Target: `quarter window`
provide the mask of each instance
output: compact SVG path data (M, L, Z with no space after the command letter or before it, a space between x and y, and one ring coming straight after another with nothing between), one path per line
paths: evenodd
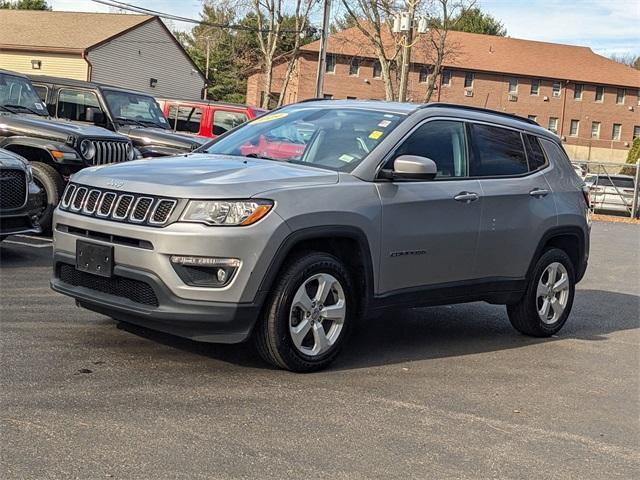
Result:
M529 171L534 171L539 169L546 164L546 160L543 152L537 137L530 135L524 135L526 150L527 148L527 154L529 169Z
M539 79L532 79L531 82L531 86L530 95L539 95L540 83L541 83Z
M90 91L66 89L60 89L58 96L57 117L75 121L87 122L87 108L93 108L102 111L99 104L96 94Z
M595 101L598 102L603 102L604 96L604 87L602 86L596 86L595 97Z
M454 121L437 120L425 123L419 127L406 139L396 151L393 157L394 159L401 155L416 155L429 158L435 162L438 168L437 178L442 177L467 177L467 168L464 123Z
M220 110L215 110L213 118L213 126L212 131L213 135L221 135L225 133L229 130L246 122L248 118L246 114L239 112L235 112Z
M516 175L528 173L528 166L520 133L514 130L479 124L471 124L473 153L470 165L471 176L478 177Z
M473 87L474 75L472 72L467 72L465 73L464 86L466 88L471 88Z
M576 83L574 86L574 99L578 100L582 100L583 90L584 85L582 84Z
M621 138L621 131L622 125L620 124L613 124L612 133L612 139L615 140L620 140Z
M179 106L171 105L169 109L168 116L171 125L175 131L189 133L198 133L200 130L200 125L202 114L201 108L186 106Z
M557 80L553 82L552 92L552 96L555 97L560 97L561 93L561 82Z
M571 121L570 128L570 136L578 137L579 127L579 120L572 119Z

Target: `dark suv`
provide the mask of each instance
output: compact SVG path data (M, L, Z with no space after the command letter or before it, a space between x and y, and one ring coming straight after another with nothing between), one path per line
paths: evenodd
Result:
M133 145L126 137L99 127L52 119L28 78L20 74L0 69L0 147L18 154L30 161L32 166L35 180L44 193L46 205L40 217L40 223L44 231L49 231L53 211L59 200L66 182L70 175L88 166L121 162L133 159L135 155Z
M143 157L156 157L188 153L205 143L208 139L190 135L185 135L173 132L169 124L155 98L145 93L84 81L44 76L30 76L38 93L46 104L50 114L55 117L94 124L129 137Z

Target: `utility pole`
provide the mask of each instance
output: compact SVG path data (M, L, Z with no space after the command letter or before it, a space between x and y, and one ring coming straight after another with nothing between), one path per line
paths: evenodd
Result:
M318 66L316 84L316 92L315 94L316 98L322 98L323 96L324 76L326 68L326 53L330 19L331 0L324 0L323 14L323 18L320 43L320 48L318 60Z
M408 4L409 7L408 12L402 14L401 25L401 29L403 32L404 40L402 57L400 82L398 92L398 100L401 102L407 102L408 81L410 66L411 51L413 39L413 28L415 13L415 1L409 1ZM404 27L408 21L408 28Z
M204 99L208 98L209 77L210 55L210 38L208 35L206 38L206 61L205 80Z

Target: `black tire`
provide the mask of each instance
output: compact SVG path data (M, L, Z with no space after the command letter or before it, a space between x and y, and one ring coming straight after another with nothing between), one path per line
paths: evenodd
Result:
M44 191L45 197L45 206L39 217L39 222L42 228L43 234L49 235L52 230L52 222L53 212L57 205L62 195L64 188L64 181L60 174L51 166L40 162L31 162L34 175L34 179L37 185Z
M556 248L551 248L543 253L537 262L528 281L526 292L518 303L506 306L510 322L515 329L526 335L537 337L548 337L558 332L564 325L571 311L575 292L575 270L570 258L564 251ZM538 283L548 266L555 262L561 263L566 268L569 284L567 301L564 310L557 320L552 323L544 323L538 313L538 298L537 293Z
M312 252L291 260L284 268L278 278L257 325L254 332L254 341L258 352L265 361L277 367L296 372L313 372L327 367L339 353L353 326L357 309L352 283L349 273L340 260L328 253ZM313 356L306 355L295 346L289 330L290 312L292 301L298 289L308 278L320 273L328 273L338 280L345 296L346 312L342 328L335 342L326 352Z

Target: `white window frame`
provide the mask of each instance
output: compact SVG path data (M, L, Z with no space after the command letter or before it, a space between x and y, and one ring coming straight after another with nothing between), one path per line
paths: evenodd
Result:
M582 101L584 92L584 84L580 83L574 83L574 100L578 101ZM576 95L577 92L579 87L579 96Z
M591 131L591 138L594 139L600 139L601 122L593 121L592 120ZM597 128L595 132L595 137L594 134L594 126L597 126Z
M510 77L508 81L508 93L510 94L514 94L514 95L518 93L518 87L519 83L517 78L515 77ZM515 83L515 89L513 90L511 89L513 80Z
M622 136L622 124L614 123L612 127L612 140L616 141L620 141ZM616 134L616 127L618 127L618 133L616 137Z
M552 132L553 133L557 134L558 130L558 124L559 120L558 117L549 117L548 128L548 130ZM552 127L552 120L554 124L554 125L553 129Z
M598 103L603 103L604 101L605 91L605 87L600 85L598 85L596 86L595 95L595 102ZM601 89L602 93L602 95L600 99L598 99L598 89Z
M561 96L562 89L562 85L560 80L554 80L552 86L552 96L555 98L560 98ZM556 89L556 84L558 87L557 92Z
M570 122L570 127L569 136L574 137L578 137L579 135L580 121L576 119L571 119ZM576 128L575 133L571 133L574 123L575 121Z
M533 96L539 96L540 92L541 83L542 83L540 79L532 79L531 82L530 91L530 95ZM536 87L536 91L533 90L534 83L535 81Z
M624 88L617 88L616 93L616 104L619 105L624 105L626 100L626 89ZM618 102L620 93L622 93L622 102L619 101Z

